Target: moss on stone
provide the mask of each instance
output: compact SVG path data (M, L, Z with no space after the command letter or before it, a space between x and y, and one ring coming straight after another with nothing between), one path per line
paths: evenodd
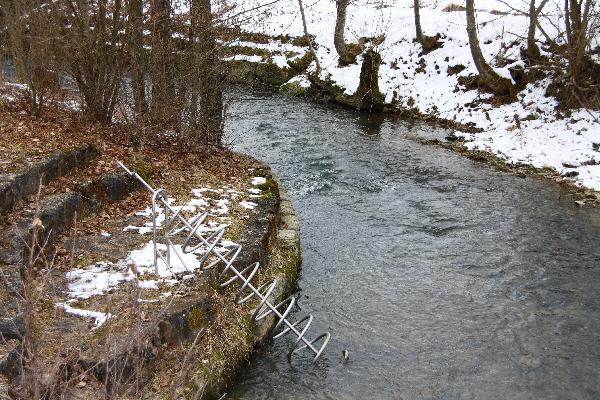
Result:
M309 41L306 36L300 36L292 39L292 45L300 47L308 47L309 45Z
M299 82L295 81L296 82L289 82L283 85L279 89L281 93L291 96L297 97L302 96L306 94L306 88L302 87Z
M193 307L190 311L187 320L188 318L188 325L191 330L196 330L201 328L204 324L205 317L204 313L201 309L197 307Z
M274 239L269 243L269 262L266 268L266 275L270 276L279 275L283 275L284 279L279 283L284 285L283 289L283 293L288 294L294 291L300 274L301 256L300 244L299 241L292 247L283 246Z
M87 267L95 264L102 261L106 261L106 256L92 253L83 253L85 254L81 254L76 257L76 265L79 267Z
M227 49L230 53L234 54L238 54L251 56L256 55L266 58L270 57L275 54L267 49L259 48L248 46L233 46Z
M226 61L227 69L227 77L230 82L239 84L272 87L279 87L290 79L292 74L292 70L280 68L272 62L262 63L255 63L242 60Z
M148 182L150 182L150 180L154 172L151 164L140 160L141 161L137 161L132 165L132 169L141 177Z
M370 49L365 52L363 62L361 69L359 86L354 96L356 100L359 110L364 111L382 111L384 106L384 98L380 91L378 81L379 68L381 63L381 55L373 50Z
M303 56L292 60L288 60L288 64L292 70L297 73L301 73L307 70L309 66L314 60L314 58L311 52L306 52Z
M6 289L3 285L0 285L0 302L8 301L11 297L11 295Z
M273 197L276 192L277 194L278 188L277 182L274 179L268 178L265 183L256 186L257 188L261 190L261 197L264 199L269 199Z

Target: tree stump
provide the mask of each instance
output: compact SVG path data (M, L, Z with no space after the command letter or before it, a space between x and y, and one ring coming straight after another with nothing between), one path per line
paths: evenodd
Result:
M365 52L363 62L361 69L359 86L354 96L357 103L357 106L360 111L374 111L379 112L383 110L384 104L384 98L380 91L378 83L378 75L381 62L381 55L372 49L370 49Z

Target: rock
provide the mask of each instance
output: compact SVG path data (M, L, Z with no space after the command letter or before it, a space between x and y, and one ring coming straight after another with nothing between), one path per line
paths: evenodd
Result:
M138 182L126 173L118 174L105 174L95 180L87 182L81 186L80 191L82 193L86 203L86 208L92 211L99 209L105 204L111 202L116 202L122 200L131 192L138 187Z
M281 215L292 215L293 213L293 207L291 202L283 200L280 204L280 211Z
M254 86L262 86L275 88L281 86L291 78L293 73L292 69L283 69L272 63L255 63L242 60L226 61L227 80L231 83L237 83Z
M19 318L6 318L0 319L0 334L4 340L8 340L15 339L20 340L25 333L25 329L24 324L22 318L18 317Z
M47 200L40 211L40 219L47 232L51 232L53 237L60 233L73 222L77 213L79 212L83 199L82 195L77 192L68 192L50 196Z
M298 231L299 229L299 223L297 219L294 215L290 214L284 215L283 213L281 219L284 226L285 228L291 230Z
M73 151L59 153L50 158L32 166L26 170L19 173L5 174L0 174L0 213L6 212L12 209L16 203L26 196L36 192L41 181L44 184L56 178L64 175L73 168L87 164L99 153L96 147L90 144L88 144L78 149Z
M287 247L291 247L295 246L298 239L297 231L296 231L289 229L280 229L277 234L278 239L283 245Z
M281 85L279 91L282 93L291 96L298 97L303 96L307 93L307 88L303 87L298 81L291 81Z

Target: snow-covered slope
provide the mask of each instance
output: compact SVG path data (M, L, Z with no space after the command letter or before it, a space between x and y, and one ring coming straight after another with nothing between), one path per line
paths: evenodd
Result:
M600 191L600 154L597 150L600 143L600 115L585 109L575 110L568 116L557 117L555 100L544 95L550 80L546 79L527 86L518 96L518 102L497 107L487 104L469 105L475 101L485 99L491 95L459 89L457 78L476 73L468 45L465 14L458 6L464 6L464 1L456 1L453 8L460 11L446 11L452 0L423 1L421 15L423 31L427 35L442 34L444 46L426 55L420 55L422 47L414 42L414 26L412 2L388 0L355 0L348 9L346 36L347 42L358 42L359 38L385 35L385 40L375 48L381 53L384 63L380 68L380 88L389 103L396 94L400 106L466 124L473 124L482 129L481 133L458 133L468 139L467 148L487 150L503 158L510 163L522 163L540 167L551 167L561 174L578 175L572 179L582 186ZM521 0L507 0L507 4L494 0L476 0L478 31L482 49L488 61L497 66L496 71L509 78L508 68L521 64L519 50L524 44L528 23L527 17L511 9L527 11L528 4ZM309 32L316 36L318 56L323 68L323 74L345 89L347 94L352 94L358 86L361 60L355 65L339 68L333 41L335 21L335 0L304 0ZM245 31L263 33L274 36L285 34L301 36L303 31L297 0L246 0L241 7L253 11L242 14L241 25ZM552 37L556 36L557 4L549 2L544 11L550 15L541 21L545 31ZM447 68L460 65L466 68L454 75ZM543 36L538 32L538 41L543 42Z

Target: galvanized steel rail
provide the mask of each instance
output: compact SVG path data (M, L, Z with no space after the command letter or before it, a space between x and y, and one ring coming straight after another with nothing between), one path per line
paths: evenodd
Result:
M269 300L277 284L276 279L255 287L252 282L261 266L258 262L248 266L240 271L232 265L242 250L242 246L238 244L225 252L221 252L217 250L218 245L222 242L226 227L219 227L206 237L200 233L200 229L208 217L208 213L202 213L188 220L181 214L182 208L176 209L171 206L164 189L155 189L135 172L130 170L118 160L117 164L130 175L138 180L152 195L152 225L154 252L154 265L157 276L159 260L163 261L169 270L171 266L172 251L186 269L190 270L186 264L185 259L172 243L176 235L188 234L180 250L186 255L202 248L203 254L199 261L201 271L207 271L217 267L222 268L218 278L218 283L221 288L225 288L237 281L241 283L236 299L237 304L242 304L255 297L260 301L252 317L257 322L273 314L277 321L271 333L273 339L278 339L291 331L297 338L294 346L290 351L289 356L307 348L315 354L313 361L317 360L322 354L330 339L330 333L324 333L313 339L307 338L306 334L314 319L313 315L308 315L292 323L288 318L296 302L296 297L290 296L274 306ZM162 230L162 238L166 247L166 256L158 248L159 230ZM158 220L159 214L157 210L160 205L164 210L164 220L160 229ZM217 258L210 263L206 263L210 254Z

